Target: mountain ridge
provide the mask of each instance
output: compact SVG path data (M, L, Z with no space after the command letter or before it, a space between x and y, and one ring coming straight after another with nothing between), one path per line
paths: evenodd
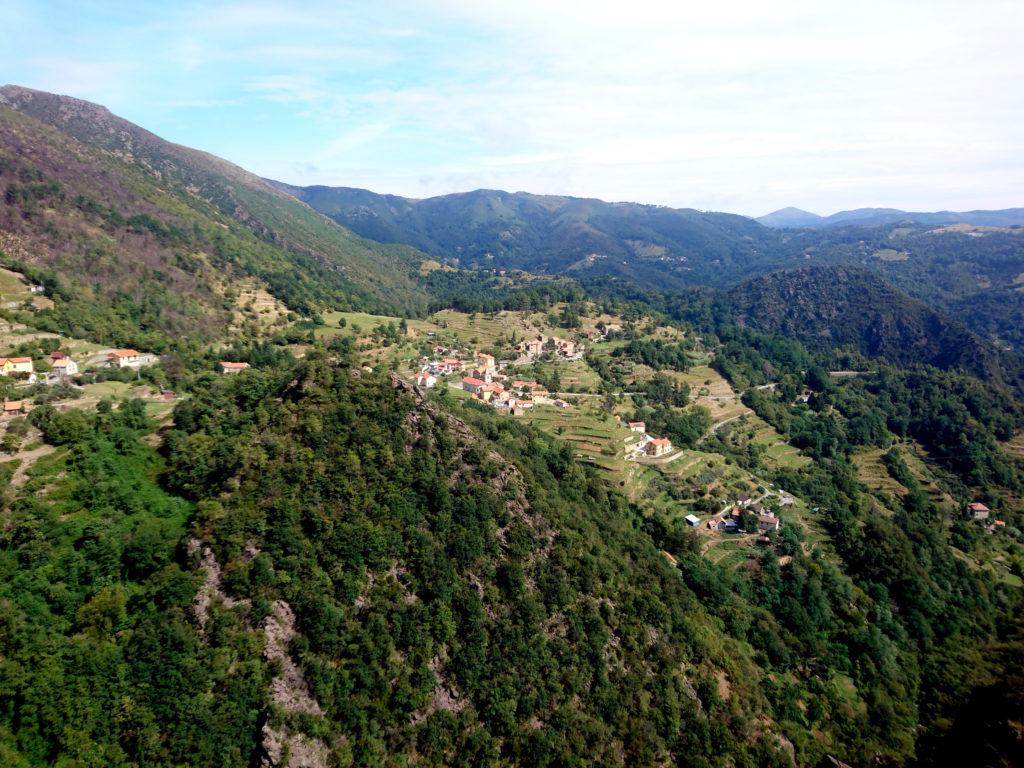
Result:
M946 210L930 212L914 212L891 208L879 208L869 207L845 210L827 216L823 216L793 207L787 207L756 218L759 223L772 228L822 228L851 225L872 225L895 224L905 222L928 225L945 225L966 224L974 226L1003 227L1024 226L1024 208L1020 207L992 210L979 209L960 212Z
M16 86L0 86L0 148L6 169L5 229L21 243L17 250L29 253L36 267L61 269L67 279L115 293L121 276L147 260L151 274L177 275L206 266L219 275L245 275L260 280L290 308L308 314L324 307L416 312L426 309L426 294L418 284L417 271L425 256L408 247L383 245L352 233L288 194L266 186L259 177L216 156L167 141L93 103ZM102 271L88 252L103 252ZM215 296L202 299L217 312ZM149 321L160 327L159 312Z

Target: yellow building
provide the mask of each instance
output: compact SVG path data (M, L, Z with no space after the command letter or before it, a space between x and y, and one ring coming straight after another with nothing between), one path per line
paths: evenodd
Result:
M28 357L17 357L15 358L0 358L0 374L7 376L13 373L33 373L34 369L32 359Z

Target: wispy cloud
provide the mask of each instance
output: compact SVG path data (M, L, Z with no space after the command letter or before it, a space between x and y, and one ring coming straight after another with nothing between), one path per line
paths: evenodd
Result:
M872 203L914 208L1015 205L1024 183L1022 144L1024 5L994 0L979 8L949 0L867 1L844 5L807 0L728 0L707 4L653 2L454 0L383 0L377 4L270 2L169 6L138 23L129 5L73 12L76 24L60 23L62 0L45 10L15 1L14 24L32 29L32 45L15 34L9 61L23 82L104 101L154 130L222 154L261 173L292 181L357 185L418 196L477 186L494 186L756 212L788 204L823 210Z

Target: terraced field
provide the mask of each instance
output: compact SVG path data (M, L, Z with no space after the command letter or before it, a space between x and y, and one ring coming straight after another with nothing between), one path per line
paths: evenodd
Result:
M623 447L625 441L636 437L628 429L617 422L610 415L606 420L602 418L603 412L597 408L584 403L567 409L541 406L528 410L521 419L572 444L580 458L598 468L610 484L616 487L624 488L639 468L634 464L625 460Z
M543 321L544 316L535 317L519 312L498 312L493 315L479 314L474 316L451 310L444 310L429 317L427 323L420 323L440 332L456 336L463 344L472 344L487 347L492 346L500 339L508 340L514 335L521 339L541 333L550 334L554 333ZM569 336L569 331L558 331L555 335Z
M798 449L787 443L782 436L770 425L751 411L727 423L721 423L716 433L724 442L737 449L743 450L750 445L760 446L764 451L762 461L765 466L772 468L799 468L808 464L811 460L800 453Z

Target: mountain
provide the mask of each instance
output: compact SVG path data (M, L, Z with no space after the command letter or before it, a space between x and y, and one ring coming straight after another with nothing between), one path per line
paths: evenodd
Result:
M1 248L7 267L15 261L60 284L56 313L63 330L85 330L120 343L134 342L125 329L132 324L167 338L185 335L209 338L224 334L232 295L237 293L241 281L255 281L292 309L303 313L329 308L416 313L426 307L426 296L415 280L423 255L407 247L387 246L361 238L237 166L209 154L173 144L88 102L14 86L0 87L0 183L6 191L0 209Z
M767 333L800 340L811 350L821 351L839 347L852 347L870 357L883 357L900 366L924 363L945 369L960 369L985 378L1002 378L1000 358L995 349L960 323L949 319L923 303L910 298L867 270L850 267L808 267L762 275L738 285L728 293L728 306L739 324Z
M841 211L824 217L794 208L785 208L755 219L766 226L776 228L822 228L849 225L876 225L908 223L940 226L962 224L986 227L1011 227L1024 226L1024 208L1012 208L1000 210L976 210L964 212L941 211L937 212L909 212L891 208L864 208Z
M812 227L819 225L823 218L819 215L793 207L787 207L756 218L756 221L766 226L776 228L789 228Z
M630 203L610 203L594 199L482 190L416 200L343 187L298 187L276 182L270 182L359 234L383 242L408 244L441 259L455 260L462 266L513 268L548 274L615 275L662 287L702 284L724 285L755 268L773 253L777 235L748 218L735 215Z

